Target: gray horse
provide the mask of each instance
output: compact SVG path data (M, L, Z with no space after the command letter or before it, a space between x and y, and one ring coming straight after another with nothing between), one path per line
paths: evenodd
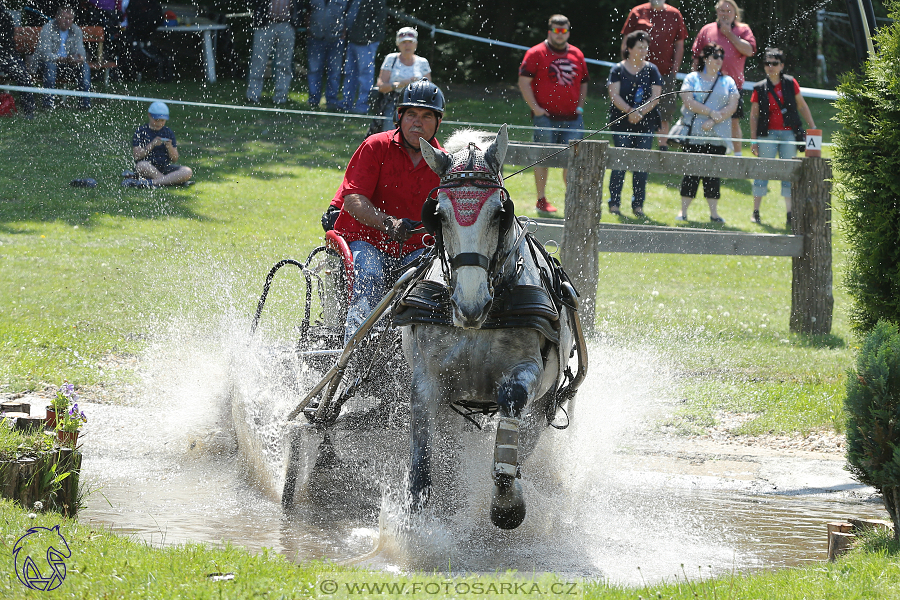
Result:
M501 168L509 145L505 124L496 136L487 132L464 130L448 139L446 153L422 141L423 157L442 180L423 208L423 224L435 236L439 259L426 279L418 283L398 304L393 322L403 328L403 351L412 370L410 496L415 510L424 506L430 498L443 492L452 494L460 430L465 422L452 411L470 416L499 414L493 462L491 520L498 528L518 528L525 516L525 498L518 480L522 463L534 448L543 429L554 421L563 403L572 404L575 391L586 373L586 349L578 320L576 294L564 272L514 215L514 206L502 184ZM578 350L578 375L573 375L567 364Z

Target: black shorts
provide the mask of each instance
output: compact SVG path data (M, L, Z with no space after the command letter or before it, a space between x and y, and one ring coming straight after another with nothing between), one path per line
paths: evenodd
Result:
M744 108L744 91L742 90L739 95L739 100L737 108L735 112L732 116L733 119L741 119L745 117Z
M181 165L173 163L169 163L162 165L151 163L149 163L163 174L163 175L167 175L176 171L182 168Z

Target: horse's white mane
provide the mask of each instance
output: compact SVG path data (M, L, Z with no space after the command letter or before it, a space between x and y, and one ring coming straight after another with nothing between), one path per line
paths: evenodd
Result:
M497 134L482 130L464 128L456 131L449 138L444 145L444 150L451 154L455 153L466 148L470 142L474 142L482 151L486 151L488 146L496 137Z

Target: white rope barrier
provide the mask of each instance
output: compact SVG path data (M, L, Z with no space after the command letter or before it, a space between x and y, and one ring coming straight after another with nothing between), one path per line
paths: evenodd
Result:
M52 95L148 103L158 101L169 104L205 108L248 111L281 114L289 114L319 117L332 117L344 119L359 119L369 121L376 118L382 118L376 116L282 108L273 108L201 102L104 93L50 88L7 85L0 85L0 90ZM441 122L446 125L498 129L502 124L445 120ZM623 132L607 130L567 129L569 131L585 134L622 135ZM533 131L538 128L530 125L515 125L507 124L508 129ZM756 142L747 138L715 138L727 142L740 141L745 143ZM643 137L668 137L660 134L630 133L628 135ZM710 139L699 136L690 136L691 139ZM823 147L832 146L832 143L822 143Z

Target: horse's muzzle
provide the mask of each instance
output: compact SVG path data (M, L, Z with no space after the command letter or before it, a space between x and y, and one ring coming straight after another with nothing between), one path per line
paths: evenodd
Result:
M486 320L491 309L493 300L489 300L480 310L467 311L460 307L456 302L451 299L451 303L453 308L453 315L454 325L464 329L480 329Z

